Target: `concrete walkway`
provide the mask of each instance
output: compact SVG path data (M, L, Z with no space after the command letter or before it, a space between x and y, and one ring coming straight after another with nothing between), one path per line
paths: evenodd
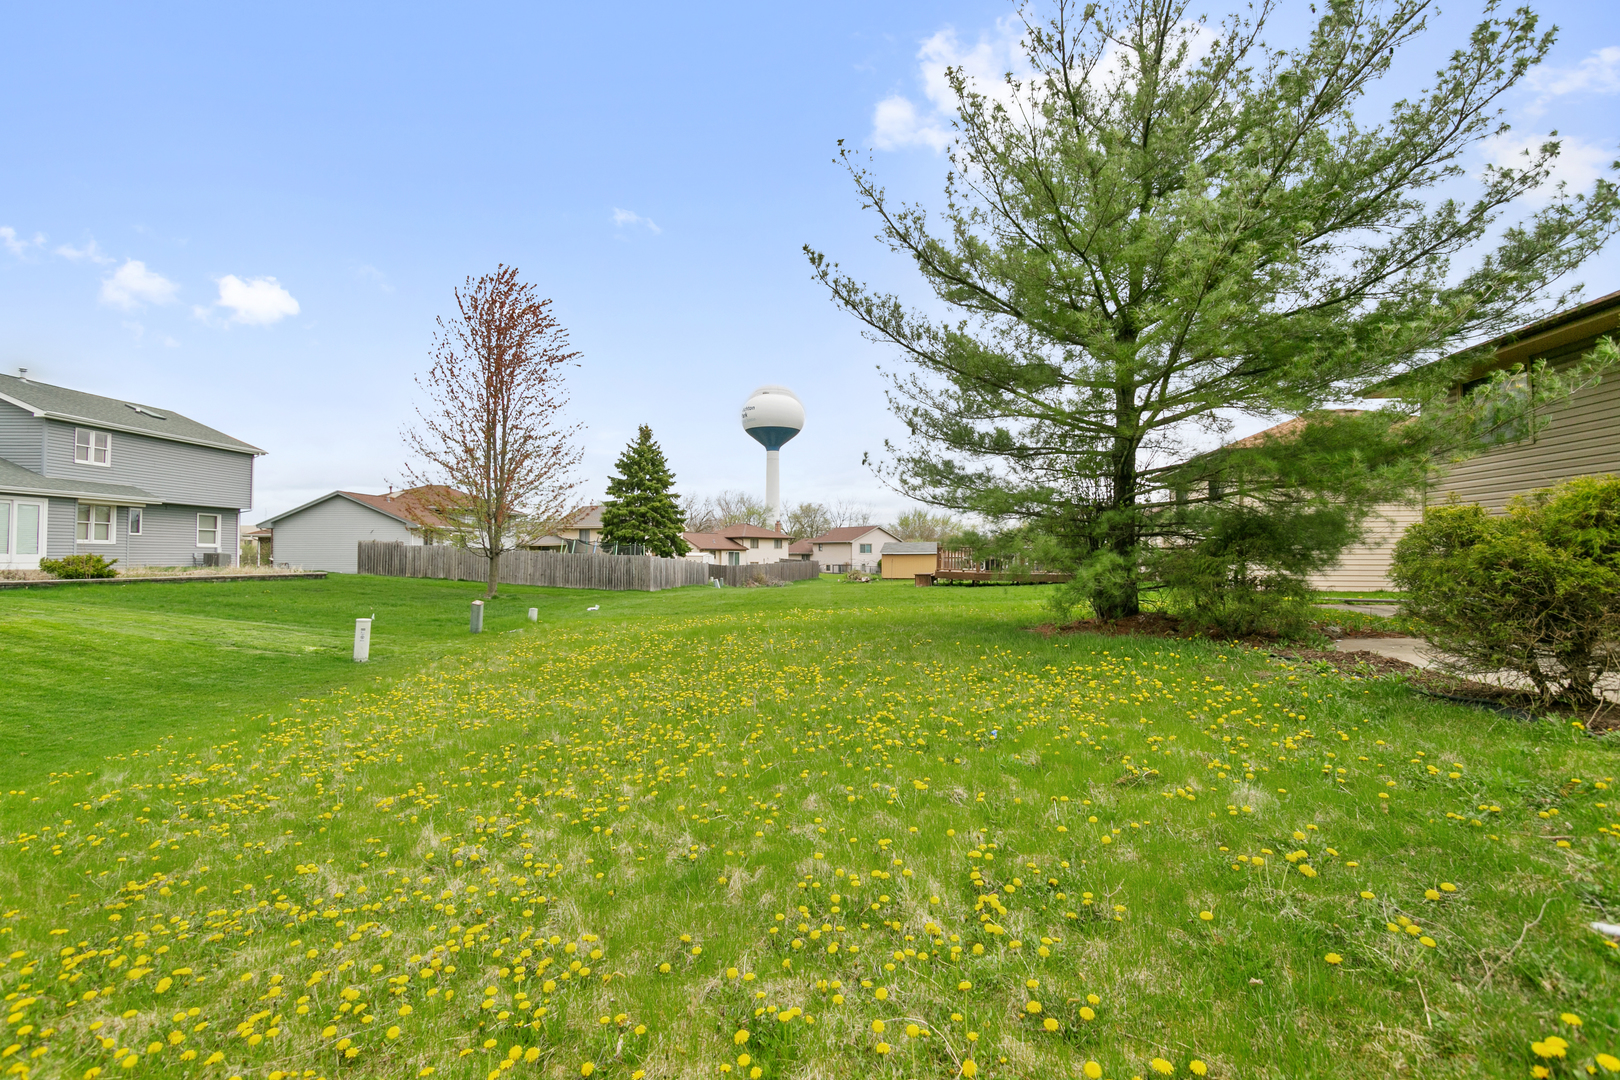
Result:
M1338 638L1334 643L1336 651L1343 652L1365 651L1407 662L1424 669L1433 666L1433 659L1425 654L1429 647L1422 638L1404 637L1362 638Z
M1424 639L1409 637L1390 637L1386 638L1341 638L1334 642L1335 650L1341 652L1365 651L1407 662L1421 668L1431 668L1435 666L1433 649ZM1499 671L1471 677L1475 680L1509 688L1531 689L1529 681L1509 671ZM1620 701L1620 672L1611 672L1600 679L1597 684L1600 695L1612 701Z

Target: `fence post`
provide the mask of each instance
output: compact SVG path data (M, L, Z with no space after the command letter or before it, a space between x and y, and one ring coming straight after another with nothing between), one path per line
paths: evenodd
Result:
M481 633L483 629L484 605L483 600L476 600L471 603L470 633Z

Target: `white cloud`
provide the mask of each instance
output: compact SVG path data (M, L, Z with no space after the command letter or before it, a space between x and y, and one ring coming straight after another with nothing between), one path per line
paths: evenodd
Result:
M384 273L371 264L363 264L356 269L356 275L364 281L372 283L381 291L387 293L392 293L394 288Z
M55 254L73 261L85 260L97 264L111 264L116 260L101 250L95 240L91 239L81 248L76 248L66 244L60 245L54 250Z
M232 309L231 321L252 325L268 325L285 317L298 314L301 309L296 299L280 285L274 277L262 277L243 281L232 274L218 280L219 298L215 305Z
M992 32L983 33L971 48L963 47L954 28L947 26L924 41L916 54L923 93L930 107L922 112L908 97L896 94L879 102L874 111L872 141L878 149L892 150L910 146L926 146L939 152L951 139L949 118L954 114L956 100L946 74L948 68L960 68L986 96L1006 101L1010 94L1003 78L1007 72L1026 73L1028 66L1020 46L1023 30L1022 22L1014 17L999 18Z
M1563 68L1540 67L1531 71L1526 80L1526 86L1540 94L1526 110L1530 115L1540 115L1552 99L1571 94L1583 93L1610 94L1620 93L1620 46L1610 46L1595 51L1573 67Z
M662 231L653 221L634 212L619 208L614 208L612 217L615 225L621 227L628 226L643 226L656 234Z
M174 301L178 286L154 271L149 271L142 261L130 259L103 281L100 296L100 302L131 311L145 303L164 304Z
M967 78L975 92L1012 110L1017 108L1018 91L1006 83L1008 73L1025 82L1024 95L1035 93L1029 85L1033 73L1025 52L1024 25L1020 17L1002 17L970 47L963 46L954 27L945 27L924 41L917 52L918 74L926 104L922 109L906 96L897 93L879 102L874 110L871 138L876 149L891 150L923 145L939 152L951 143L951 120L956 116L957 99L946 73L951 68L959 69ZM1198 22L1183 20L1177 27L1177 37L1189 45L1188 64L1194 63L1220 40L1217 32ZM1126 73L1117 45L1110 45L1087 78L1096 85L1109 85Z
M1575 137L1507 133L1488 140L1483 144L1483 152L1490 163L1500 167L1523 168L1545 142L1556 140L1560 145L1560 153L1554 161L1547 181L1539 190L1543 198L1550 197L1552 189L1560 182L1565 182L1572 191L1587 191L1598 178L1606 173L1615 159L1614 152Z
M20 258L24 256L30 247L42 245L46 239L43 234L36 233L32 239L20 239L14 228L9 226L0 227L0 242L14 255Z

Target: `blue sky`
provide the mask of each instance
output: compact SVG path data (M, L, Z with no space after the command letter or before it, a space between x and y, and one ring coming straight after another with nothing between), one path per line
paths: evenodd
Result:
M11 5L0 95L0 371L176 409L262 447L253 521L337 487L372 491L400 478L416 373L426 368L432 326L465 276L513 263L549 297L585 358L571 380L574 418L586 424L585 494L599 494L614 458L641 422L653 425L685 491L763 490L763 453L737 426L738 405L756 384L779 381L796 389L807 405L807 429L783 453L784 498L864 501L887 519L907 504L873 480L860 459L899 433L874 366L885 358L811 281L800 247L811 242L872 283L919 293L905 266L872 239L875 228L832 159L839 138L870 148L892 191L929 200L943 179L937 69L956 61L991 74L1012 60L1011 6L1003 2L823 3L799 5L297 5ZM1507 103L1516 138L1557 128L1568 138L1566 175L1586 186L1620 146L1620 7L1562 0L1537 9L1564 31L1550 63ZM1394 89L1413 93L1478 14L1459 5L1399 70ZM1620 288L1620 259L1611 248L1583 276L1589 297ZM1297 28L1302 5L1287 4L1274 41Z

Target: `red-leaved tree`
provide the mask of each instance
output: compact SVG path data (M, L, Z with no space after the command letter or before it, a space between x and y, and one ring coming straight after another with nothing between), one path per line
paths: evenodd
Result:
M416 380L429 402L416 408L419 423L403 432L406 444L424 463L404 469L413 484L444 484L458 493L449 512L489 562L487 596L496 596L501 553L551 530L569 508L570 494L578 484L572 475L583 454L573 441L582 427L565 423L562 412L569 402L563 382L564 368L577 365L579 353L568 348L567 334L550 312L551 300L538 298L534 286L521 282L516 268L499 265L495 272L469 279L455 293L456 315L438 319L430 370Z

